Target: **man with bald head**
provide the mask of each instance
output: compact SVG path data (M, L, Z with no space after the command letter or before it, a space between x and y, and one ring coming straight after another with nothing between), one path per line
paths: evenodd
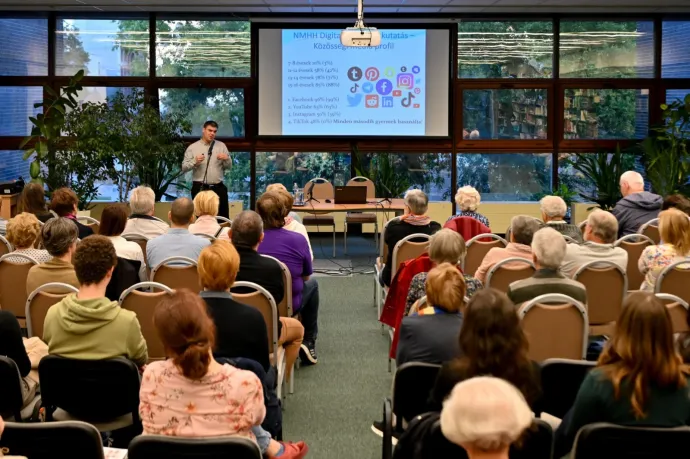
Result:
M150 240L147 244L147 260L148 266L152 269L165 259L174 256L182 256L190 258L196 261L199 257L201 250L211 243L208 239L191 234L188 229L194 218L194 206L192 200L183 196L174 201L168 214L171 226L167 233Z
M638 232L639 228L645 223L657 217L663 202L663 198L659 195L644 191L644 182L642 177L637 171L628 171L622 174L619 182L620 186L620 190L623 197L616 205L612 211L613 215L617 218L619 226L618 236L620 237Z

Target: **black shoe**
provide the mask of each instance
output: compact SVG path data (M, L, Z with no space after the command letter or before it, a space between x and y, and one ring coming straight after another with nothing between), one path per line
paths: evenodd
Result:
M303 342L300 348L300 353L301 363L304 365L312 365L317 363L317 356L315 348L315 343L311 342Z

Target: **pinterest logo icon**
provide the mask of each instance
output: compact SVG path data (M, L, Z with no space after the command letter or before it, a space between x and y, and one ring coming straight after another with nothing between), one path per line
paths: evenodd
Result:
M370 67L366 69L365 74L365 78L369 81L375 81L379 78L380 74L379 70L374 67Z

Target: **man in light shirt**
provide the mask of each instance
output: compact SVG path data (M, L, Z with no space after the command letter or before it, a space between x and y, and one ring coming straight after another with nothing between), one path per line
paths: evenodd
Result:
M220 200L218 215L229 219L228 191L223 181L225 170L231 168L232 160L225 144L215 140L219 124L210 120L204 123L201 139L187 147L181 168L183 172L193 170L191 195L193 199L199 191L208 189L213 191L219 196Z
M143 235L151 239L166 233L170 226L154 217L155 205L155 194L153 190L146 186L138 186L131 192L129 203L131 214L126 224L123 236L134 233Z

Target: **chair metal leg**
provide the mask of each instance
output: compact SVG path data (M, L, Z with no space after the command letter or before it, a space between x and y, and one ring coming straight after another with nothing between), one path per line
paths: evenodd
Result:
M334 223L333 228L333 258L337 257L336 256L336 227Z
M378 242L380 235L379 237L378 226L378 219L375 223L375 234L374 232L375 240L375 254L376 252L377 256L381 256L378 254L379 246L379 242Z
M347 243L348 225L346 220L344 223L344 254L347 254Z
M294 377L295 371L296 369L294 365L293 366L289 380L289 394L294 394Z

